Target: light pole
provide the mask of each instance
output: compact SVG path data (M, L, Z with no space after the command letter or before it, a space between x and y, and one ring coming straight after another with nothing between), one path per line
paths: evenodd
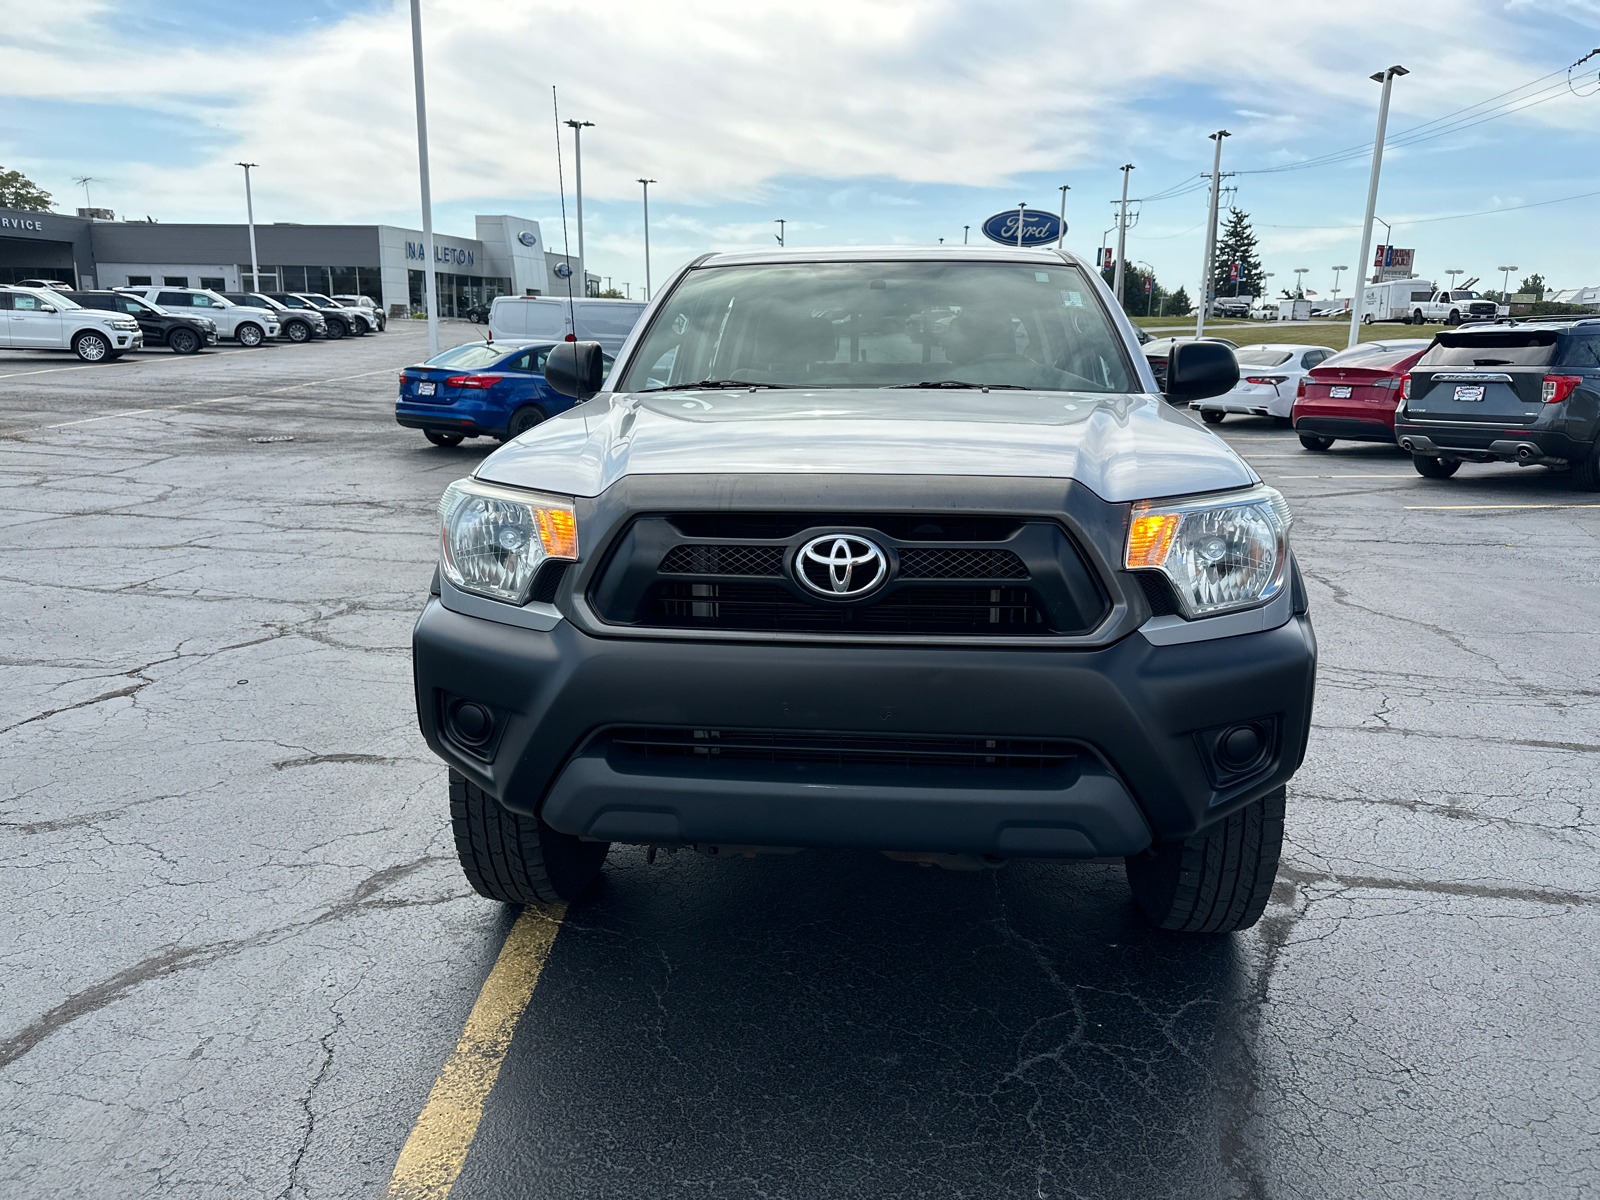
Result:
M1388 111L1393 78L1410 73L1403 66L1395 65L1371 76L1374 81L1381 83L1382 87L1360 254L1358 260L1363 273L1371 250L1372 227L1375 219L1375 207L1380 177ZM1365 300L1365 291L1353 307L1347 348L1358 344Z
M1130 163L1120 168L1123 175L1122 194L1117 225L1118 231L1117 258L1114 279L1114 292L1119 306L1126 307L1123 301L1123 291L1125 239L1127 225L1126 218L1126 207L1130 173L1135 167Z
M576 218L579 254L580 283L584 295L588 296L587 285L587 271L585 251L581 162L581 132L582 128L595 126L593 122L569 119L563 122L574 130L575 148L575 174Z
M1062 194L1060 214L1060 226L1061 230L1057 245L1058 251L1062 246L1066 230L1065 213L1066 202L1067 198L1066 194L1070 189L1070 185L1060 185L1059 189Z
M1304 298L1303 279L1304 274L1308 273L1309 268L1297 268L1293 270L1297 276L1297 281L1296 288L1297 298Z
M1149 316L1149 301L1148 297L1155 292L1156 288L1155 279L1155 268L1150 264L1143 260L1137 260L1138 264L1146 268L1149 272L1150 285L1147 293L1147 297L1144 316ZM1161 302L1161 306L1164 306L1164 296ZM1160 315L1159 307L1156 315Z
M648 301L651 291L651 276L649 232L648 186L657 180L641 178L637 180L643 185L644 248L645 255L646 278L644 299Z
M970 229L970 225L964 225L963 228L964 232L963 241L964 246L968 244L968 232Z
M1350 269L1347 265L1340 265L1331 267L1335 274L1332 294L1334 299L1337 300L1339 287L1339 274Z
M1019 201L1018 212L1017 239L1017 248L1022 248L1023 242L1023 235L1025 223L1026 204Z
M1226 130L1220 130L1208 137L1215 142L1214 161L1200 289L1200 303L1197 311L1196 338L1202 336L1209 302L1217 220L1221 186L1220 160L1224 138L1232 135Z
M259 291L259 269L256 238L253 216L253 205L250 176L250 170L259 165L254 163L239 162L235 164L244 168L247 203L247 221L251 260L252 282L248 291Z
M1502 303L1508 303L1506 297L1508 290L1508 278L1511 271L1519 270L1519 267L1514 265L1510 266L1502 266L1497 269L1501 269L1503 273L1502 298Z
M1450 287L1453 292L1455 288L1455 278L1464 272L1463 269L1448 269L1444 272L1451 277Z
M425 262L424 267L424 293L429 336L430 358L439 354L437 287L434 266L434 246L432 224L430 178L426 117L420 6L420 0L411 0L411 14L420 177Z
M786 231L786 219L775 219L775 223L779 224L780 228L779 232L776 236L781 248L786 245L785 239Z

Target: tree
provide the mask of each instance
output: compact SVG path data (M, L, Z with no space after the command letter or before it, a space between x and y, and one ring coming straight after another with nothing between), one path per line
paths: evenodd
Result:
M48 211L52 202L52 196L35 185L19 171L0 168L0 207L26 211Z
M1129 316L1153 316L1158 310L1160 299L1165 293L1154 281L1153 273L1124 260L1123 267L1123 308ZM1109 266L1102 269L1101 274L1108 288L1115 288L1115 268ZM1147 282L1150 286L1147 292Z
M1535 273L1523 279L1518 289L1520 293L1534 295L1536 300L1542 300L1546 289L1546 284L1542 274Z
M1255 296L1263 294L1265 283L1261 261L1257 253L1257 239L1249 225L1249 214L1235 208L1231 210L1218 242L1213 270L1213 294L1219 297L1237 294ZM1237 284L1230 278L1232 266L1236 261L1240 266L1240 276Z
M1171 296L1169 302L1166 307L1167 311L1174 315L1186 315L1193 306L1185 288L1181 286Z

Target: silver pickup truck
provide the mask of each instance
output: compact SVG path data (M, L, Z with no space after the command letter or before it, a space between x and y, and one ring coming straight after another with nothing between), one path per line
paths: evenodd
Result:
M422 734L450 769L450 808L461 865L480 894L510 904L574 898L595 878L613 842L728 856L824 847L867 849L958 869L997 868L1009 860L1124 859L1134 899L1157 926L1197 932L1236 931L1258 920L1275 879L1288 781L1304 757L1317 656L1284 500L1224 443L1163 399L1129 325L1093 269L1057 250L894 247L703 255L662 287L604 379L598 343L563 343L545 363L549 385L584 402L502 447L441 498L442 562L414 635L415 690ZM1228 346L1195 341L1173 347L1165 387L1175 402L1224 393L1239 377Z

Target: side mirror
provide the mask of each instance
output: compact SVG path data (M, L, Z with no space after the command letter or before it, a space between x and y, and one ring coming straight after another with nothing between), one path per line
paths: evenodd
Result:
M54 306L47 304L40 304L39 311L46 313L54 313L58 311Z
M556 391L586 401L599 392L604 381L603 351L600 343L593 341L561 342L551 350L546 360L543 374L548 384Z
M1189 342L1176 344L1169 353L1165 392L1168 399L1176 403L1187 403L1228 392L1237 384L1240 377L1237 361L1229 346L1213 342Z

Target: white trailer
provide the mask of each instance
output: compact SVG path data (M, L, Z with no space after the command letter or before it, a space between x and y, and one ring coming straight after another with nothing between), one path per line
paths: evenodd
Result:
M1402 321L1409 319L1416 306L1432 301L1436 290L1433 282L1419 278L1410 278L1366 285L1362 291L1361 311L1363 323Z

